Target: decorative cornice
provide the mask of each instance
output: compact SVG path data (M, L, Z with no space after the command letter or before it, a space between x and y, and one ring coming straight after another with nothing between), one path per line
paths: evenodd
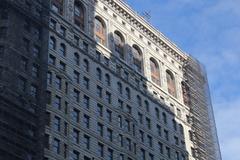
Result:
M187 59L188 55L181 50L173 43L167 38L158 30L155 28L150 24L142 17L139 15L124 2L121 0L99 0L101 1L108 6L112 8L116 11L127 21L138 29L148 38L157 46L158 46L168 54L173 57L177 60L181 62L185 62Z

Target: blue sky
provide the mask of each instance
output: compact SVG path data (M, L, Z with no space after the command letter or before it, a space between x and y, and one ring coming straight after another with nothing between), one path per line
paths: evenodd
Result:
M240 6L240 0L126 0L128 4L140 13L143 11L150 11L151 15L151 24L160 30L165 35L179 46L183 50L187 53L192 55L201 61L205 65L207 70L215 117L217 125L218 134L223 160L240 160L240 118L237 117L240 116Z

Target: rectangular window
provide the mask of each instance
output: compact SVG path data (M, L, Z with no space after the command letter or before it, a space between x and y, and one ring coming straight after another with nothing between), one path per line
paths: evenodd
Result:
M106 117L108 122L111 123L112 121L112 111L108 110L106 112Z
M118 108L122 110L123 110L123 101L119 99L118 100Z
M109 148L108 149L108 153L107 160L113 160L113 150Z
M119 136L119 142L121 147L125 146L124 145L123 140L123 135L119 134L118 138Z
M151 120L148 118L146 118L146 124L149 130L151 129Z
M61 108L61 97L57 96L55 96L54 104L54 108L58 109L59 111Z
M90 98L88 96L84 95L83 100L83 106L85 109L89 109L90 107Z
M68 82L65 82L65 94L68 94Z
M150 153L149 154L149 160L154 160L154 155Z
M139 113L138 114L138 120L140 124L143 124L143 114Z
M128 138L126 138L126 145L128 150L131 151L131 140Z
M54 30L56 30L56 23L58 22L54 21L56 20L50 19L49 27Z
M74 82L78 84L80 83L80 73L76 71L74 71L73 76Z
M49 71L47 74L47 84L50 85L52 84L52 73Z
M79 131L75 129L73 129L73 142L77 144L79 144Z
M37 87L35 85L31 85L30 90L30 94L33 98L37 98Z
M169 138L169 132L166 130L164 130L164 137L168 142Z
M66 35L66 28L62 26L60 26L60 33L64 38Z
M140 160L146 160L145 154L145 150L143 149L141 149L140 152Z
M73 110L72 117L74 122L79 123L79 117L80 111L74 108Z
M132 112L132 107L128 105L126 105L126 112L129 114L133 113Z
M104 116L103 115L103 106L101 104L97 104L97 115L100 117Z
M125 122L127 131L130 132L131 131L130 122L130 121L126 119Z
M84 123L84 127L89 129L90 127L90 117L88 115L84 115L84 120L83 118Z
M97 130L99 134L99 135L103 137L103 125L100 123L99 122L97 126Z
M65 143L64 145L64 158L67 158L68 148L68 147Z
M160 141L158 144L159 148L159 151L162 155L163 153L163 145Z
M100 157L104 157L104 145L100 143L98 143L98 156Z
M102 98L102 87L98 86L97 87L97 94L99 98Z
M34 58L38 58L40 55L40 51L39 47L35 46L33 48L33 56Z
M179 152L176 151L175 154L175 158L176 160L180 160Z
M122 154L119 155L119 160L124 160L124 155Z
M107 91L106 92L106 100L110 105L111 103L111 93Z
M171 159L171 151L169 147L166 147L166 153L169 159L170 157Z
M60 126L61 122L60 124L60 118L56 116L54 118L54 125L53 126L54 130L59 132L60 130Z
M69 102L65 101L65 106L64 110L65 114L68 114L68 103Z
M32 67L32 76L36 78L38 77L39 73L39 66L38 66L34 64Z
M55 138L54 137L53 144L53 152L57 154L60 154L60 140L59 140Z
M83 79L83 84L85 88L85 89L89 89L89 78L85 77Z
M84 142L85 148L89 150L90 148L90 137L88 135L84 135Z
M107 131L107 139L112 142L113 138L113 131L112 130L108 128Z
M140 130L139 130L141 142L144 143L144 132Z
M148 143L149 147L150 147L154 146L152 144L152 137L148 135L147 137L148 141Z
M118 125L121 129L122 127L122 117L120 116L118 116Z
M174 136L175 145L179 145L179 141L178 137Z
M52 56L54 55L49 55L48 63L52 65L55 65L56 63L56 57Z
M73 158L71 159L75 160L79 160L79 157L80 153L79 152L74 150L73 153Z
M157 125L156 129L157 127L157 130L158 136L162 136L162 132L161 127L160 125Z
M55 85L56 89L61 90L62 88L62 79L58 76L56 76L55 81Z
M79 102L80 100L80 92L78 90L74 89L73 95L75 100L75 102Z

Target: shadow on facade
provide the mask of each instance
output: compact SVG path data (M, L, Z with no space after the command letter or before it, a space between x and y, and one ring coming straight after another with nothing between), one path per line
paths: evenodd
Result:
M0 57L0 125L1 129L0 134L0 158L8 160L29 160L33 159L40 160L45 156L49 157L53 155L51 150L53 145L52 141L54 137L62 140L61 147L60 156L70 159L72 155L72 145L69 139L71 138L70 129L67 129L67 135L59 134L55 133L50 123L51 119L53 113L65 120L69 125L73 125L70 119L72 109L75 105L73 101L74 96L73 92L74 88L79 89L80 93L85 92L81 85L77 86L75 84L71 69L67 66L66 72L59 69L59 65L53 65L49 64L49 54L55 55L58 63L60 59L64 62L56 53L49 50L49 36L54 35L58 41L57 46L59 46L59 41L66 43L68 48L73 48L67 50L68 58L73 59L73 53L78 52L80 56L80 68L78 68L80 75L84 75L83 66L83 58L89 59L90 72L89 75L91 81L96 81L94 77L95 70L95 66L101 66L103 71L110 74L112 78L112 86L109 88L100 83L105 93L107 90L114 95L111 106L105 102L100 100L103 105L114 112L113 126L103 122L107 126L111 126L115 135L120 132L124 137L124 148L118 145L119 141L118 137L114 136L113 144L104 139L99 140L99 137L94 134L97 125L92 128L93 142L99 141L109 148L114 150L114 159L118 159L120 154L135 160L143 159L141 154L144 149L145 159L149 160L151 154L157 159L171 159L167 156L177 159L177 151L181 160L182 154L187 158L188 154L186 150L185 144L180 142L185 142L184 134L180 133L181 128L179 124L172 119L176 119L175 110L172 106L165 105L167 100L160 97L160 95L154 94L152 89L148 88L150 83L144 75L134 71L132 50L132 46L126 43L124 44L125 62L117 56L115 51L113 33L108 34L107 42L110 49L111 53L102 47L97 46L94 39L94 20L95 14L94 1L87 3L89 20L85 19L85 25L90 24L90 29L84 32L67 23L64 19L57 15L53 16L58 22L66 26L72 38L63 38L60 33L49 28L50 12L50 0L42 0L42 11L40 17L35 17L32 12L36 2L31 1L24 4L19 1L12 1L4 0L4 5L0 5L1 12L6 10L8 14L8 20L1 22L1 26L6 25L8 29L5 41L0 38L0 47L4 45L4 51L3 58ZM50 72L61 77L65 91L60 93L54 89L50 89L47 85L48 78L46 73ZM52 94L59 94L63 97L62 107L60 111L55 111L54 104L49 104L49 99L53 98ZM131 103L125 97L117 93L118 81L122 84L123 94L127 86L131 91ZM69 4L64 8L66 13L65 19L72 21L74 8L73 4ZM30 72L32 64L37 64L40 72L37 77L33 77ZM86 156L96 160L100 158L96 154L95 145L90 152L86 152ZM85 42L89 45L86 51L83 45L76 45L72 35L78 36L80 42ZM117 115L121 115L124 120L124 129L117 126L118 121ZM33 54L35 45L39 46L40 54L37 60ZM31 29L27 32L28 27L25 23L40 29L40 33ZM135 101L138 94L141 98L142 106L139 106ZM138 112L143 113L143 124L139 123ZM132 108L132 114L128 113L125 108L128 103ZM131 139L131 148L126 147L126 138ZM100 120L96 116L96 110L92 109L92 115L96 121ZM118 103L118 99L122 99L124 104L124 108L119 107ZM96 93L95 84L91 86L91 94ZM147 134L152 138L152 148L149 144ZM141 139L140 130L144 132L144 144ZM107 63L103 52L109 52L105 54L110 56ZM149 101L149 112L146 108L145 100ZM131 132L127 131L127 126L125 122L129 122ZM161 126L161 134L157 130L156 125ZM163 153L159 149L159 144L163 144ZM19 86L24 86L23 91L18 92ZM156 116L156 107L159 111L159 120ZM79 148L82 159L85 153ZM33 97L35 90L39 90L37 96ZM26 62L26 68L21 68L23 62ZM78 109L85 112L80 103ZM148 128L147 119L150 119L150 129ZM66 64L72 67L72 59L70 63L66 61ZM68 146L66 154L63 150L65 146ZM167 123L165 122L163 113L165 113ZM88 131L81 129L82 134ZM100 59L97 51L101 51ZM40 34L40 40L35 36ZM143 68L142 64L143 70L148 70L148 67ZM65 109L68 114L63 114ZM51 94L46 93L47 89ZM170 149L169 156L167 149ZM177 141L174 137L178 137Z

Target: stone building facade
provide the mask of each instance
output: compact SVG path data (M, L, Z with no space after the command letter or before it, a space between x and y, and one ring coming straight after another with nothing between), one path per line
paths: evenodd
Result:
M0 136L0 158L10 160L59 160L148 160L196 160L221 160L220 155L212 112L210 103L205 103L209 98L206 91L207 80L201 67L193 67L190 63L192 58L181 50L122 1L117 0L2 0L0 16L0 119L1 126ZM206 124L210 124L214 127L206 127ZM202 89L197 90L196 84ZM196 80L191 81L192 75ZM195 68L197 74L192 73ZM197 66L199 62L193 61ZM197 98L198 92L202 94ZM206 141L207 137L211 140Z

